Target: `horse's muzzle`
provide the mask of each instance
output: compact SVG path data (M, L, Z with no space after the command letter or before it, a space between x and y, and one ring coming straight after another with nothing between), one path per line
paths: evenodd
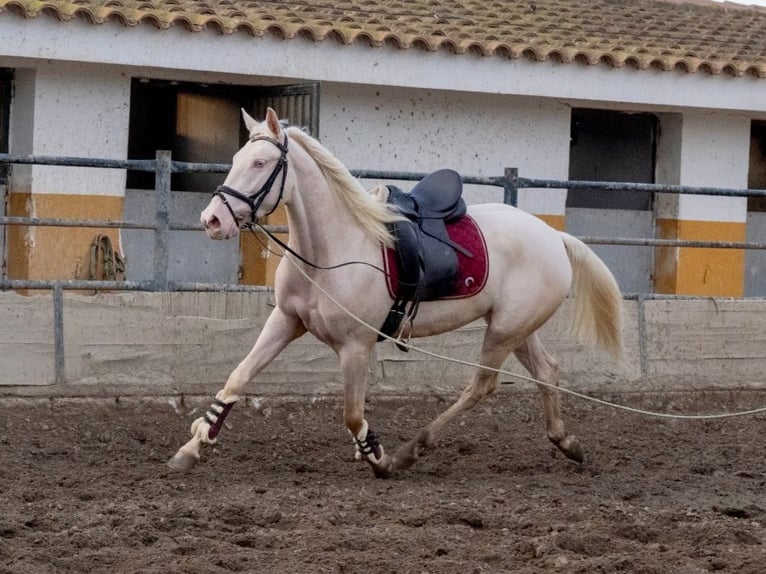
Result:
M201 213L200 220L208 236L213 239L229 239L238 235L239 231L238 222L232 218L224 215L223 219L220 214L216 212L216 208L211 204Z

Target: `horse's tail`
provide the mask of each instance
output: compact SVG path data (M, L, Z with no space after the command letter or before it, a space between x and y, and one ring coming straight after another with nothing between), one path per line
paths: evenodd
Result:
M622 340L622 296L618 285L612 273L599 257L582 241L562 231L562 237L573 271L572 289L574 298L574 312L572 318L572 331L579 341L591 344L606 350L617 358L621 357L623 349Z

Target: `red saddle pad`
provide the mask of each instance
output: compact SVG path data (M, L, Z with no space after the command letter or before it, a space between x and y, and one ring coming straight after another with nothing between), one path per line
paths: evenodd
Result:
M469 257L456 250L458 261L458 274L455 291L441 299L458 299L472 296L480 292L486 284L489 269L486 243L482 233L477 224L470 216L466 215L459 220L446 226L450 239L472 253L474 257ZM384 248L383 259L386 274L388 291L391 298L395 298L399 272L397 262L396 251L390 248Z

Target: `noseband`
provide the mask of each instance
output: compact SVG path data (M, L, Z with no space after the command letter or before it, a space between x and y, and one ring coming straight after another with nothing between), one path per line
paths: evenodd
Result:
M283 196L287 172L287 163L288 141L286 134L283 144L274 139L266 136L253 137L250 141L267 141L273 144L280 150L281 154L274 169L267 180L257 193L252 196L246 195L225 185L218 186L212 196L218 196L229 211L234 219L235 223L239 221L234 211L228 202L226 196L234 197L246 203L251 208L250 221L247 225L249 225L256 222L256 213L271 190L277 177L282 173L281 183L279 191L279 196L273 207L265 216L272 214L280 203Z

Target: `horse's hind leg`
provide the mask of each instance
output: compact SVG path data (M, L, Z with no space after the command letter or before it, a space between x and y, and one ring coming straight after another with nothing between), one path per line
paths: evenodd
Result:
M498 374L495 370L478 369L469 384L455 403L419 432L415 438L401 446L396 452L393 458L394 469L405 469L411 467L423 452L433 445L436 435L452 418L476 405L481 399L493 393L497 387ZM490 326L484 336L480 360L480 364L491 369L499 369L518 343L518 338L509 336L504 332L494 332Z
M569 458L577 462L582 462L584 457L583 450L578 440L574 435L567 433L560 411L560 401L559 392L555 385L558 373L558 366L556 361L544 348L536 333L526 339L514 352L516 357L534 378L546 384L538 384L538 388L541 394L546 422L546 427L548 438Z

